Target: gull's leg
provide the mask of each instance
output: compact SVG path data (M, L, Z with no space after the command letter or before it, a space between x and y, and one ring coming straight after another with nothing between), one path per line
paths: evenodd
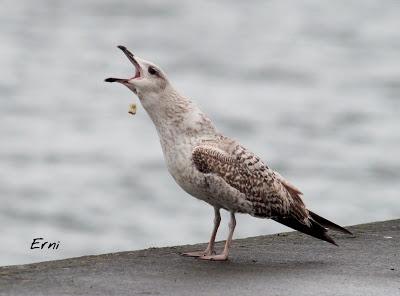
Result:
M229 223L229 234L227 239L225 245L224 249L222 253L217 255L208 255L200 257L199 258L201 259L208 260L223 261L228 259L229 250L232 240L234 230L236 225L236 221L234 213L231 213L231 219Z
M195 257L200 257L202 256L215 254L214 247L215 240L218 228L220 224L221 218L219 208L215 207L214 208L214 214L215 212L214 220L214 224L213 229L210 240L207 247L204 251L199 251L184 253L181 255Z

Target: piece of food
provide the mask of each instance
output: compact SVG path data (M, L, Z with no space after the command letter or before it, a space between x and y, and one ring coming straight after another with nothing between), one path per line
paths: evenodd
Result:
M136 113L136 109L137 110L136 104L131 104L128 112L129 113L133 115L137 114Z

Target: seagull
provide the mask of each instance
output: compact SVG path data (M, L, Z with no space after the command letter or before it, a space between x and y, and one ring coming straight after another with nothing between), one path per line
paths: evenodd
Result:
M118 46L136 69L133 77L125 79L121 78L106 78L105 82L117 82L129 88L138 98L154 124L158 134L167 168L169 172L180 187L189 194L211 205L214 209L214 222L210 239L205 250L183 253L182 255L196 257L205 260L223 261L228 259L229 252L236 223L235 214L240 213L247 214L259 218L269 218L289 227L335 245L338 244L327 234L329 229L351 234L348 230L326 219L307 209L301 197L302 192L278 173L270 168L256 155L244 147L237 141L218 132L211 120L205 115L193 101L179 93L173 86L162 69L153 63L137 57L124 46ZM230 213L229 232L223 251L218 255L215 251L215 240L221 219L220 212L222 208Z

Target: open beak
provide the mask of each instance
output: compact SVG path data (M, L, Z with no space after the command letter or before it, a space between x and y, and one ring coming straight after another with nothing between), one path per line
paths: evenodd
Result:
M127 79L119 78L113 78L111 77L104 80L107 82L118 82L124 84L129 82L130 80L135 79L140 79L141 77L141 69L140 65L136 59L135 58L133 53L132 53L124 46L119 45L118 48L122 50L123 52L134 66L135 66L135 75L132 77Z

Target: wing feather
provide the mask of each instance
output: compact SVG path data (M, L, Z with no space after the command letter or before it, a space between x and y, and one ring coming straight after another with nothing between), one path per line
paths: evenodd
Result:
M222 136L215 141L209 140L193 149L192 154L193 163L200 172L217 175L228 185L242 193L245 197L252 205L253 210L252 215L262 217L271 218L278 222L307 234L326 241L336 245L334 241L328 234L326 228L330 228L344 232L351 233L338 225L307 210L301 198L302 192L278 173L272 170L266 165L256 156L235 141Z
M253 211L251 214L255 216L270 218L289 227L336 245L335 241L328 235L326 228L330 228L344 232L349 233L349 231L338 225L307 210L300 196L302 194L299 189L284 178L278 173L272 170L266 165L255 155L243 147L235 141L222 136L215 141L209 140L193 149L192 154L192 159L195 166L199 171L205 174L212 174L221 178L224 182L244 195L245 198L251 203Z
M299 196L301 192L287 181L280 175L270 169L256 156L240 145L233 142L229 143L208 143L200 145L194 148L192 152L192 159L197 169L201 172L208 174L215 174L223 178L226 183L243 193L253 206L253 216L273 218L274 217L292 217L304 224L309 224L308 218L309 218L308 212Z

